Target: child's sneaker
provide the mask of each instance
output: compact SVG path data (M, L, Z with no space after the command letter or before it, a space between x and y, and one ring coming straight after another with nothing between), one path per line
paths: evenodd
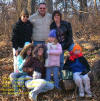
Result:
M87 92L86 97L87 97L91 98L92 96L91 90L90 92Z
M31 91L29 94L29 99L32 101L37 101L37 94L33 94Z
M79 95L79 97L84 97L84 92L80 92Z

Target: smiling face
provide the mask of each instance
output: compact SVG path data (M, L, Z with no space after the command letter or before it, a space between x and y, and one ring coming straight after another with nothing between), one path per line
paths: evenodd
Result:
M27 22L29 16L27 15L22 15L21 17L21 21L25 23L26 22Z
M38 10L41 16L45 16L46 12L46 4L40 4Z
M76 55L80 54L81 51L79 50L75 50L74 54Z
M32 49L30 47L27 51L27 55L30 56L31 54Z
M44 49L43 48L39 48L38 51L38 56L43 56Z
M54 19L55 22L60 22L60 18L61 19L59 14L55 14Z
M56 38L52 37L50 37L48 38L49 42L53 43L51 42L55 42Z

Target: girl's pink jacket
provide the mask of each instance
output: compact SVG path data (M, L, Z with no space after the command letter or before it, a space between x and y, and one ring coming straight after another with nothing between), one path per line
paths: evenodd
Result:
M62 53L62 49L61 44L57 43L58 44L51 43L47 43L47 52L48 56L45 63L45 67L56 67L54 66L60 67L60 56Z

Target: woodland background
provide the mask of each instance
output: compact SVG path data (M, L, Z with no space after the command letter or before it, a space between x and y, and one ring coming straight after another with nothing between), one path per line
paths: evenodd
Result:
M50 13L54 12L52 11L58 9L62 12L63 16L63 19L68 21L71 22L73 30L73 34L75 43L79 43L83 48L83 52L85 56L88 60L90 65L91 65L92 76L91 77L91 87L94 97L93 95L93 99L86 99L88 98L81 99L77 97L77 94L75 94L75 90L73 91L66 91L68 92L61 91L63 92L56 91L52 91L45 94L40 94L39 97L38 101L100 101L100 0L45 0L45 1L47 4L48 12ZM39 2L41 2L41 0L11 0L13 1L7 0L0 0L0 101L29 101L29 98L28 100L26 95L25 97L24 95L19 98L13 98L15 97L11 94L13 91L10 81L9 80L9 75L12 71L13 73L13 65L12 48L11 39L12 35L11 33L12 29L12 25L18 20L21 10L25 7L27 8L31 16L37 9ZM67 52L64 54L67 55Z

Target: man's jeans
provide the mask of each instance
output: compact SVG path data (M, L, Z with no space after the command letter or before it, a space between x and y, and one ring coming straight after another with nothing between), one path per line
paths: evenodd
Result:
M63 70L64 64L64 49L60 57L60 66L59 70L60 74L60 79L62 79L62 72L61 71ZM73 43L69 48L68 50L69 52L72 51L75 44Z
M62 54L60 56L60 66L59 70L60 74L60 79L62 79L62 72L64 65L64 51L62 51Z
M38 45L39 44L45 44L45 41L34 41L34 46Z

